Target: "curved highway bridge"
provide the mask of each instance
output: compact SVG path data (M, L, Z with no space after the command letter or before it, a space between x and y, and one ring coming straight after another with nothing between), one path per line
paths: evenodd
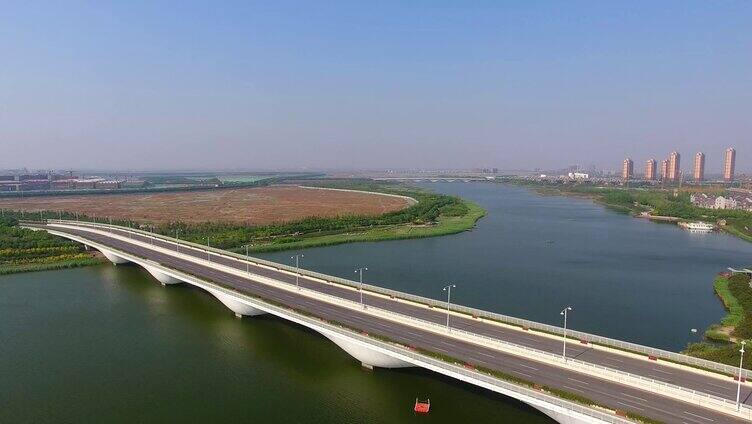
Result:
M269 313L315 330L334 342L368 368L379 367L389 368L419 366L515 398L536 408L561 423L622 423L642 419L671 423L736 423L752 421L752 385L746 382L749 372L743 371L739 385L736 368L660 350L583 333L570 331L566 340L564 329L455 305L449 307L443 302L373 286L361 286L355 282L189 243L135 229L82 222L49 220L44 222L23 222L22 226L63 236L99 250L114 264L132 262L142 266L164 285L186 283L201 287L215 296L239 317ZM563 344L568 340L566 357L562 356Z

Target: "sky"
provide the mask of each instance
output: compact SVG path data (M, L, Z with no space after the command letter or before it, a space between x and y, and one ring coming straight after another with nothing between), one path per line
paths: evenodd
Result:
M738 170L752 172L752 1L450 1L432 0L388 1L131 1L4 1L0 12L0 168L155 170L220 169L454 169L493 167L504 169L560 168L573 164L618 170L625 156L634 159L638 170L648 158L664 159L673 149L682 152L684 168L689 170L695 151L706 152L708 172L720 172L724 148L736 147Z

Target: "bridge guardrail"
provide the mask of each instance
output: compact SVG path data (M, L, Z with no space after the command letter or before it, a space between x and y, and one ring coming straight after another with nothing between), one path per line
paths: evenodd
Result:
M678 353L570 329L566 329L566 336L572 338L644 355L734 376L738 375L740 371L737 367ZM564 337L564 329L560 327L465 306L452 304L449 310L475 317L480 317L516 326L545 332ZM270 261L250 256L249 257L220 249L209 247L208 249L215 254L240 260L247 260L258 264L331 282L357 289L361 283L343 278L320 273ZM148 237L152 237L206 251L206 246L174 238L137 229L106 224L82 221L60 220L45 220L45 222L95 226L135 232ZM446 309L446 302L430 298L368 284L363 284L362 289L384 295L423 304ZM741 373L743 378L748 379L752 377L752 371L743 369Z

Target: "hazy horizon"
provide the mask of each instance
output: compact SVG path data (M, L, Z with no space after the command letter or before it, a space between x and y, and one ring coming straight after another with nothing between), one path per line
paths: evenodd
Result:
M304 2L151 3L93 4L34 3L8 2L0 19L0 53L4 60L0 76L0 168L151 170L460 169L495 167L502 169L558 169L574 164L617 171L625 157L631 157L639 174L648 158L662 159L675 149L682 154L682 168L689 171L696 151L705 152L707 173L720 173L725 148L737 148L737 172L752 173L752 118L752 54L752 3L682 1L621 3L581 1L563 3L513 2Z

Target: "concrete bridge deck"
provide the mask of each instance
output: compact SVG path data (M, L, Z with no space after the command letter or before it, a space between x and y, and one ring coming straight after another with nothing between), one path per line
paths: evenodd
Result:
M736 395L736 384L732 378L663 362L657 362L641 356L601 349L570 340L567 356L586 363L646 378L645 387L610 378L554 363L532 351L560 355L563 340L556 336L525 331L508 326L455 313L451 315L451 326L456 332L443 334L434 328L445 323L447 312L373 292L363 292L366 309L358 309L360 294L354 289L306 275L296 276L285 267L280 269L201 248L182 244L178 247L173 241L126 229L101 226L94 228L81 224L61 223L35 226L98 247L115 262L127 260L126 256L143 265L163 283L175 283L185 281L157 270L166 268L182 272L203 280L215 282L238 292L253 295L373 335L383 336L395 342L425 351L439 353L475 366L499 371L511 376L591 399L601 405L662 421L679 423L742 422L748 421L719 408L662 393L660 389L646 389L650 381L678 386L705 395L733 401ZM329 338L363 362L386 367L407 366L415 364L376 356L368 358L369 352L359 351L336 337ZM514 354L509 350L465 336L465 333L489 339L507 342L530 350L530 355ZM222 302L241 315L252 315L265 311L233 303L235 299L213 292ZM742 400L749 404L752 391L748 384L742 386ZM561 422L566 422L571 416L552 414L538 407ZM331 298L341 299L347 303L332 302ZM296 279L302 291L295 289ZM415 323L403 318L414 317ZM288 286L276 286L268 281ZM571 422L599 422L577 420Z

